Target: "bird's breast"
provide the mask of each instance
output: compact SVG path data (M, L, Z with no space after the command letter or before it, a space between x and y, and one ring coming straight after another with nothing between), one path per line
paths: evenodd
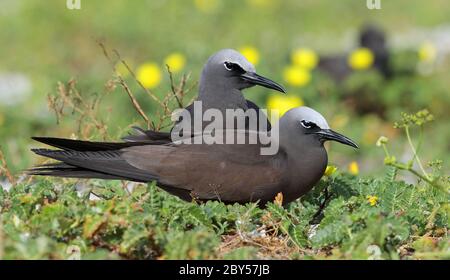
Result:
M318 181L320 180L324 173L328 162L327 154L325 149L312 150L310 153L298 158L290 159L287 177L288 177L287 183L283 192L286 204L297 199L311 190Z

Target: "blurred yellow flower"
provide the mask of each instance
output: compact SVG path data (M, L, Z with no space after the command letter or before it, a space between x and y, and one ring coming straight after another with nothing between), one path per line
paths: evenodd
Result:
M186 58L180 53L173 53L166 57L164 61L165 65L168 65L171 72L176 73L182 70L184 67L186 63Z
M319 60L317 55L313 50L306 48L298 48L292 53L291 58L293 64L301 67L307 69L314 69L316 66Z
M330 176L335 173L335 172L337 169L337 167L332 165L328 165L326 168L324 175L329 177Z
M161 81L162 77L161 71L158 65L154 63L146 63L142 65L137 69L137 77L138 81L140 81L145 88L153 88L157 86L158 86Z
M349 165L348 167L349 173L354 175L358 175L359 171L359 166L357 162L356 161L352 161Z
M194 5L195 3L196 8L202 12L207 13L211 13L215 12L218 8L220 4L220 1L218 0L194 0Z
M117 74L125 78L129 76L130 74L130 73L125 65L120 61L116 64L115 68L116 70L116 74ZM129 62L129 60L125 59L124 60L130 68L131 69L133 69L133 63Z
M372 65L374 61L374 55L370 49L366 48L358 48L349 55L348 59L348 63L350 67L356 70L362 70L367 69L372 66Z
M311 79L311 75L309 71L307 69L297 66L290 66L284 69L283 76L285 81L292 86L301 87L309 83Z
M371 206L375 206L377 203L379 198L376 196L369 195L366 197L368 201Z
M267 108L270 110L278 110L279 114L280 117L290 109L294 108L295 107L303 106L304 104L303 100L300 97L292 95L288 96L284 95L270 95L267 102Z
M430 42L426 42L422 44L418 51L418 56L420 61L427 62L432 62L434 61L436 57L437 51L433 44L430 43Z
M248 61L254 65L257 65L259 61L260 56L258 50L255 48L251 46L245 46L241 48L240 47L239 51Z

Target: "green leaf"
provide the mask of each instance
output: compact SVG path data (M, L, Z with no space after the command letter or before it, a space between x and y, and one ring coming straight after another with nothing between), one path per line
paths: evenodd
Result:
M148 238L149 232L141 225L133 225L133 226L127 229L124 233L122 237L122 241L120 244L120 252L124 254L129 253L130 250L135 246L143 239L144 239Z
M388 184L395 182L395 180L397 173L398 169L397 168L393 166L389 166L387 171L386 172L385 176L384 181Z
M197 223L205 226L209 228L213 228L212 227L211 221L208 218L204 211L199 206L195 205L194 205L187 209L187 211L188 215L194 219Z
M300 225L302 226L293 226L289 227L289 235L291 239L298 247L303 248L307 246L308 246L308 241L307 237L304 233L304 229L305 229L304 225Z

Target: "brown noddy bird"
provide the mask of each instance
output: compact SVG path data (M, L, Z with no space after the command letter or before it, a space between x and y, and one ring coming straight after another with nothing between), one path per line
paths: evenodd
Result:
M201 101L203 110L214 108L222 110L223 112L227 109L242 109L245 111L252 109L259 113L259 107L254 103L243 96L242 90L257 85L285 93L285 89L277 83L256 73L255 67L242 55L234 49L223 49L212 55L205 64L202 71L199 84L199 92L196 101ZM169 143L172 141L170 132L160 132L149 130L144 130L135 126L135 134L127 136L123 138L126 142ZM266 117L266 127L258 127L258 130L271 130L271 125L269 121ZM193 103L185 108L191 115L191 120L193 120ZM181 125L179 120L174 126ZM203 127L208 124L204 121ZM191 135L196 134L192 130Z
M329 128L328 124L321 114L308 107L299 107L290 110L279 121L278 151L272 155L261 155L262 143L252 144L182 144L172 143L164 145L139 145L123 148L118 142L115 148L113 143L90 142L65 139L59 139L53 144L48 139L34 138L36 140L61 148L63 150L33 149L36 154L57 160L60 162L36 167L28 171L33 175L85 178L116 179L143 182L156 181L158 186L166 191L187 201L197 200L201 201L218 200L227 203L243 203L259 201L261 205L273 200L280 191L284 196L284 203L288 203L298 198L307 192L317 183L324 173L328 160L324 142L329 140L339 142L357 148L355 142ZM247 130L234 130L235 135L245 137L251 132ZM252 132L260 134L273 132Z

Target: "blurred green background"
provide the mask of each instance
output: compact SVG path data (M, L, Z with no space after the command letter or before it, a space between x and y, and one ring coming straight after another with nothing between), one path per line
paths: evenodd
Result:
M170 90L169 78L164 66L170 56L180 68L174 75L177 81L183 73L192 73L189 85L197 81L203 64L212 53L224 48L243 50L255 61L258 72L286 86L289 92L286 99L272 100L273 104L284 106L304 104L321 112L333 128L356 140L362 146L357 152L338 145L330 145L330 161L341 169L363 174L377 174L382 168L384 153L374 145L379 136L387 135L398 153L410 156L399 132L391 126L402 110L410 113L426 107L435 115L436 121L427 129L422 152L422 160L443 159L447 169L450 156L449 106L450 102L450 2L446 0L421 1L417 0L390 1L381 0L381 9L368 9L364 0L317 1L309 0L296 1L254 0L176 0L116 1L81 0L81 9L67 9L65 0L0 0L0 144L10 168L16 173L30 166L37 160L28 150L33 144L29 136L40 135L68 137L77 131L75 121L65 117L57 126L55 115L47 108L47 95L56 92L57 81L66 82L73 78L77 80L77 86L86 98L104 90L104 84L114 76L111 66L96 41L103 41L108 48L117 49L135 71L150 83L152 92L161 97ZM307 50L318 58L334 56L346 58L359 47L359 33L369 23L385 33L391 73L388 79L370 65L364 69L354 70L343 80L337 81L316 67L310 66L293 73L293 83L287 73L294 63L292 56L296 51ZM118 86L103 102L109 132L118 139L126 133L130 124L142 121L132 107L123 89ZM127 81L150 117L158 106L136 84L130 76L125 76ZM246 97L265 107L270 98L278 93L255 87L245 91ZM146 73L161 74L161 79L145 77ZM189 94L195 96L196 89Z

